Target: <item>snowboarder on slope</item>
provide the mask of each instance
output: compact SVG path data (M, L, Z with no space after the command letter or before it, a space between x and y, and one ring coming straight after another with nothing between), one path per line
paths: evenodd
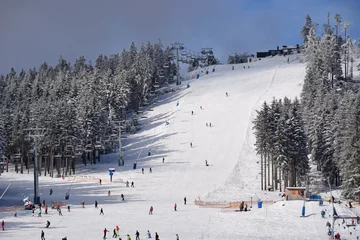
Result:
M51 223L47 220L46 228L49 228L50 224Z
M54 190L50 189L50 195L52 195L53 191Z

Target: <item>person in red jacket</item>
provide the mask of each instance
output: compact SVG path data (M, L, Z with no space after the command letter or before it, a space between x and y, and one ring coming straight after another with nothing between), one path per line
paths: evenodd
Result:
M103 238L107 238L106 237L107 232L110 232L105 228L103 232L104 232L104 234Z
M2 228L3 232L5 229L5 223L3 219L1 224Z

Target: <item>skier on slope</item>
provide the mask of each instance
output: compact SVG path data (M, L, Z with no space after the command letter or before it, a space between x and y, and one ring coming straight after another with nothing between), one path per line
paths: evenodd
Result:
M153 206L151 206L149 211L149 215L152 215L153 213Z
M106 239L106 235L108 231L109 232L106 228L103 230L104 236L102 237Z
M176 240L179 240L179 237L177 233L176 236Z
M140 240L139 234L140 235L137 229L136 231L136 235L135 233L136 237L136 240Z
M152 238L151 235L150 231L148 229L147 234L148 238Z
M186 205L186 201L187 201L186 197L184 197L184 205Z
M144 168L142 168L142 174L144 174Z
M100 209L100 214L98 215L104 215L103 208Z
M120 228L119 229L118 224L115 229L116 231L116 235L119 236L119 232Z
M174 210L177 211L177 204L175 202L174 206Z
M47 220L46 228L49 228L50 224L50 221Z
M159 237L159 236L156 231L155 236L155 240L160 240Z
M45 240L44 234L45 236L45 234L42 230L41 233L41 240Z
M5 229L5 223L3 219L1 225L3 232Z
M126 182L126 187L129 187L129 181Z
M98 203L96 199L95 202L95 208L98 208Z
M192 142L190 142L190 146L192 149L193 145Z
M132 180L131 185L131 187L135 188L134 187L134 182Z
M122 201L124 201L124 196L125 195L121 194Z

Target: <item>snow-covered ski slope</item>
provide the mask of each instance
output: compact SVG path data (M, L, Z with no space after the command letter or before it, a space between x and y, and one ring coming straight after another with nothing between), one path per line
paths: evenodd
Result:
M144 111L143 116L148 118L139 118L142 129L137 133L123 140L125 167L117 167L117 154L104 155L100 164L83 167L77 173L75 178L69 177L64 180L40 177L42 197L48 204L52 201L64 201L64 196L71 186L70 198L66 203L72 207L69 214L64 207L62 218L53 210L41 218L31 216L31 211L18 211L19 218L12 218L13 213L0 213L0 220L5 219L7 230L0 233L0 239L39 239L41 230L44 230L46 239L60 239L66 235L69 239L102 239L103 231L105 227L110 231L108 238L112 237L112 230L117 224L120 228L120 235L124 240L127 233L135 240L135 231L139 230L141 239L145 239L145 231L157 232L162 240L175 239L175 233L179 234L181 240L206 239L327 239L324 222L319 217L320 208L310 202L307 214L317 213L307 218L300 218L302 202L268 205L261 209L255 207L258 197L264 201L279 199L278 193L267 193L260 191L259 158L254 151L254 137L252 133L252 120L263 102L278 98L299 96L305 74L305 65L298 62L299 55L292 55L288 64L286 58L278 56L247 64L235 65L235 70L229 65L216 66L216 71L207 75L203 72L200 78L184 81L178 91L160 96L155 104L150 106L152 111ZM0 182L0 189L6 183L12 180L19 191L10 187L9 192L15 195L20 201L26 195L31 196L32 175L16 175L12 173L4 173ZM195 199L204 202L217 202L254 201L252 211L245 213L237 213L214 208L202 208L194 204ZM112 183L109 182L108 167L116 167ZM104 208L105 216L99 215L99 209L95 209L93 204L96 199L99 203L99 208ZM125 181L134 181L135 188L125 187ZM43 229L47 219L53 225L48 229ZM154 206L154 215L148 215L150 206ZM80 206L82 199L87 203L84 209ZM51 187L54 191L52 196L47 195ZM125 195L125 202L120 199L121 193ZM103 179L103 184L99 185L98 178ZM187 205L182 204L185 196L187 200ZM176 202L178 206L177 212L173 207ZM137 163L137 169L133 169L133 163ZM210 164L205 167L205 159ZM189 82L191 88L185 88ZM148 173L151 166L153 173ZM111 196L106 195L110 189ZM299 233L300 229L308 231ZM142 175L141 168L145 170ZM211 126L205 126L211 122Z

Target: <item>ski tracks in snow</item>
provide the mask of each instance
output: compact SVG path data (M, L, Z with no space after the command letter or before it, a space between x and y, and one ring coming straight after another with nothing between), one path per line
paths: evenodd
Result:
M252 122L256 115L256 111L261 105L261 103L269 91L273 86L275 81L278 70L281 66L280 63L274 70L269 85L265 90L258 98L251 110L251 114L248 122L246 132L246 136L242 147L239 154L238 160L235 166L233 171L224 184L220 187L211 192L206 195L206 199L227 200L235 200L230 198L234 198L238 199L241 197L250 197L254 195L252 194L246 196L238 190L243 190L247 188L253 192L258 189L257 186L256 181L258 182L256 175L250 177L249 174L254 173L259 174L251 168L258 168L258 165L256 163L256 159L249 159L255 154L254 152L253 141L251 140L252 134ZM253 179L251 186L248 185L249 181L244 179L245 175ZM226 199L221 199L225 197Z

